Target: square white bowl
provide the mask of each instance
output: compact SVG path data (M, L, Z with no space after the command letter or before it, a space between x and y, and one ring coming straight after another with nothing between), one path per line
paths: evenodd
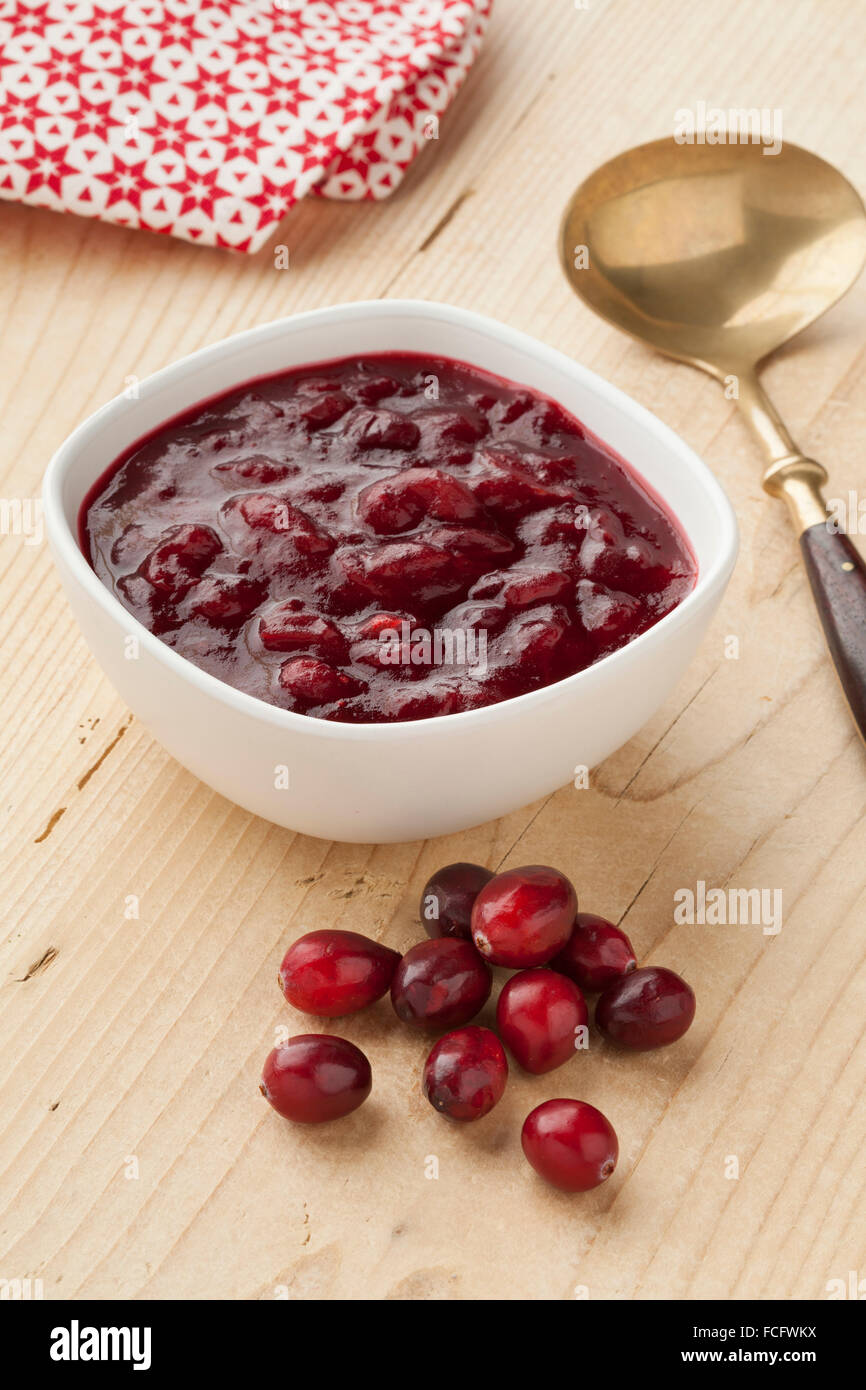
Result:
M116 398L83 422L53 456L42 487L47 534L68 600L96 659L129 706L172 755L204 782L250 811L295 831L344 842L396 842L450 833L506 813L569 782L577 765L591 768L631 738L663 702L690 660L722 596L737 555L737 526L730 504L709 469L675 433L621 391L541 342L492 319L443 304L383 299L324 308L254 328L195 353L142 381L136 399ZM404 723L358 725L325 721L277 708L221 682L186 660L139 624L97 577L80 550L76 531L80 505L95 480L135 441L200 401L264 375L331 358L408 350L463 361L552 396L626 460L663 500L688 537L698 563L697 587L660 622L612 655L556 684L481 709Z

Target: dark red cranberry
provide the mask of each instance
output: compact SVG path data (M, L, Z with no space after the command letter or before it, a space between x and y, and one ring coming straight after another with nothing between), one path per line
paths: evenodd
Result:
M147 556L141 567L141 574L154 589L173 597L181 597L222 550L221 542L212 528L202 525L188 524L174 527L165 532L156 548Z
M571 933L577 909L577 899L573 886L563 874L547 866L527 866L506 871L494 877L479 893L472 910L471 927L474 945L491 963L514 968L526 968L546 963L564 946Z
M615 1168L618 1156L618 1141L612 1126L605 1116L590 1104L577 1100L562 1098L548 1100L535 1108L524 1122L521 1139L525 1156L537 1173L549 1183L563 1191L572 1192L587 1191L599 1185L610 1177Z
M239 514L244 524L253 531L260 531L282 537L290 541L299 553L311 556L325 554L333 548L333 541L321 531L306 513L275 494L261 492L244 494L230 499L223 509L223 516L228 527L236 531L236 519Z
M247 619L264 597L264 584L235 575L212 575L206 577L196 585L190 597L190 612L205 619L214 626L233 627Z
M363 489L358 497L358 513L377 533L394 534L415 526L427 515L445 521L461 521L478 517L483 509L474 494L458 479L436 468L411 468L384 478Z
M324 704L351 696L363 688L360 682L326 662L313 657L299 656L286 661L280 669L279 681L282 688L299 700L319 704Z
M353 403L350 397L338 390L330 390L321 395L308 406L300 412L302 418L310 430L317 430L332 425L348 411Z
M400 602L404 600L429 602L431 598L459 589L462 579L456 574L453 558L444 550L422 541L396 541L371 549L358 547L340 554L340 565L349 581L359 589L378 599Z
M297 469L286 464L277 462L263 455L254 455L249 457L218 464L211 469L211 475L228 487L241 487L245 484L263 486L285 479Z
M346 647L345 639L333 622L316 613L297 611L297 600L290 599L277 604L261 617L259 625L259 634L262 644L269 651L284 652L311 650L339 660L344 655Z
M395 972L391 988L391 998L396 1014L404 1021L420 1028L451 1029L468 1022L478 1013L488 999L492 984L492 973L470 942L452 938L442 938L418 943L404 955Z
M603 1034L620 1047L639 1051L655 1049L677 1041L689 1028L694 1018L696 1002L692 988L675 972L661 967L642 967L632 971L613 983L601 994L596 1007L595 1022Z
M349 1041L329 1035L312 1034L295 1036L272 1050L264 1064L260 1090L275 1110L284 1117L299 1123L320 1123L347 1115L359 1107L370 1093L372 1082L370 1063L362 1051Z
M583 989L592 992L601 991L618 979L636 968L636 958L629 939L623 931L605 919L590 913L578 913L572 934L563 950L551 962L551 967L567 976Z
M403 615L384 612L377 612L368 617L359 627L359 635L362 639L371 640L380 638L385 631L394 631L401 632L404 623L408 624L410 631L414 625L414 620Z
M338 1017L358 1011L382 997L390 987L400 956L398 952L355 932L331 929L323 929L308 933L295 942L286 953L278 974L280 986L288 1002L304 1012L325 1017Z
M580 1042L578 1030L586 1027L588 1016L586 1004L578 986L564 976L551 969L534 969L517 973L508 980L501 991L497 1006L497 1026L501 1037L523 1069L535 1075L557 1068L571 1058Z
M627 632L633 630L639 607L638 601L625 592L611 589L584 578L577 583L577 610L584 629L596 640L608 641L617 639Z
M459 937L471 941L470 923L472 907L479 892L493 877L492 872L474 863L458 862L444 867L433 874L426 884L422 894L420 910L421 920L429 937Z
M489 1028L470 1026L448 1033L435 1044L426 1061L423 1076L423 1087L426 1097L437 1111L459 1121L476 1120L486 1115L501 1098L504 1092L508 1073L507 1058L501 1042Z
M420 437L418 426L406 416L385 408L358 410L351 422L349 432L355 446L358 450L381 449L411 450L418 444Z

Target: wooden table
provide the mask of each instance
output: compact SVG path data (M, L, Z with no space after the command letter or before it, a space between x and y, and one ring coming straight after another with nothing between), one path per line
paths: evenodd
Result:
M593 318L570 294L556 260L556 225L567 195L595 165L628 145L672 132L676 109L695 103L783 108L785 137L811 147L866 186L866 114L855 54L864 45L864 10L843 0L737 0L722 7L638 0L501 0L482 58L432 146L388 203L343 206L310 199L287 218L273 242L290 247L290 270L275 269L273 247L250 259L21 207L0 204L4 497L34 497L49 455L80 419L137 377L224 335L298 310L355 298L414 295L466 305L531 332L605 375L676 428L722 478L742 523L742 555L720 614L686 678L652 723L577 790L571 787L489 825L430 844L347 846L301 838L243 813L183 771L131 717L90 658L62 595L45 546L2 536L4 767L0 1275L41 1278L46 1297L360 1299L826 1297L828 1281L866 1273L863 1209L866 1079L864 909L866 765L828 662L785 514L759 490L759 461L730 403L709 379L651 355ZM473 1132L445 1124L419 1095L423 1046L381 1005L341 1026L372 1057L373 1098L351 1119L318 1132L298 1131L273 1115L256 1091L260 1066L279 1026L307 1027L281 999L273 977L287 943L313 926L348 926L404 948L419 937L418 894L432 868L459 857L497 865L552 861L575 878L584 906L623 921L642 958L680 970L696 988L700 1011L685 1041L655 1055L619 1057L599 1047L548 1078L514 1076L499 1109ZM796 437L831 468L833 496L864 483L866 281L767 370L767 383ZM519 1125L533 1104L566 1091L602 1106L621 1135L621 1163L610 1184L571 1199L537 1183L520 1154ZM784 927L675 925L674 892L702 880L711 887L782 889Z

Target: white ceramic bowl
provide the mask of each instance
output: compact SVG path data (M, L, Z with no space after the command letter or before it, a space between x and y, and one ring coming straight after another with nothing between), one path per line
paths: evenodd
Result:
M93 654L131 709L181 763L217 791L262 817L297 831L338 841L389 842L439 835L472 826L534 800L571 780L576 766L592 767L629 740L662 703L686 667L719 602L736 560L737 530L731 507L716 480L692 450L658 419L611 385L544 344L489 318L434 302L385 300L350 304L309 312L250 330L193 354L140 383L137 399L115 398L78 427L50 462L43 489L46 529L67 596ZM695 590L655 626L603 661L556 684L482 709L398 724L355 725L324 721L277 708L226 685L181 657L134 620L89 567L77 543L77 514L86 492L113 460L137 439L199 401L252 379L307 363L392 350L414 351L457 358L552 396L612 447L647 480L679 520L697 556L699 574Z

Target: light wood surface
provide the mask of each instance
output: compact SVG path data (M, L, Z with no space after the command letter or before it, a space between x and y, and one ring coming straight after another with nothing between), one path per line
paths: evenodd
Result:
M866 1275L864 1192L866 762L829 666L786 515L759 490L759 461L729 402L708 378L653 356L596 320L571 296L555 257L558 216L571 190L596 165L626 146L672 132L676 109L698 103L782 108L785 136L836 162L861 190L866 186L866 115L861 84L865 10L849 0L737 0L722 6L646 0L500 0L482 58L432 144L392 200L375 205L302 204L273 239L290 247L290 270L276 271L272 248L251 259L16 206L0 204L2 496L34 497L49 456L75 424L137 376L230 333L303 308L374 296L435 297L494 315L573 355L649 406L701 453L725 484L742 524L742 555L720 614L687 676L658 716L590 780L472 832L425 844L346 846L305 839L248 816L184 772L127 712L90 657L65 603L45 546L2 536L3 937L0 982L0 1277L41 1277L46 1297L502 1299L826 1298L828 1280ZM274 972L289 941L317 925L349 926L404 948L418 938L417 897L432 868L459 857L497 865L551 861L574 877L584 906L623 921L643 959L680 970L698 992L698 1019L677 1047L627 1058L599 1046L544 1079L515 1074L497 1111L473 1130L448 1125L425 1104L417 1080L426 1045L399 1025L386 1002L340 1026L372 1059L375 1093L356 1116L318 1132L298 1131L273 1115L256 1091L260 1066L278 1027L309 1031L278 994ZM770 366L765 380L796 438L831 469L831 496L866 486L865 284ZM600 1191L572 1199L541 1186L520 1154L520 1122L536 1102L565 1092L600 1105L621 1135L620 1168ZM696 885L783 890L783 927L675 925L674 892Z

